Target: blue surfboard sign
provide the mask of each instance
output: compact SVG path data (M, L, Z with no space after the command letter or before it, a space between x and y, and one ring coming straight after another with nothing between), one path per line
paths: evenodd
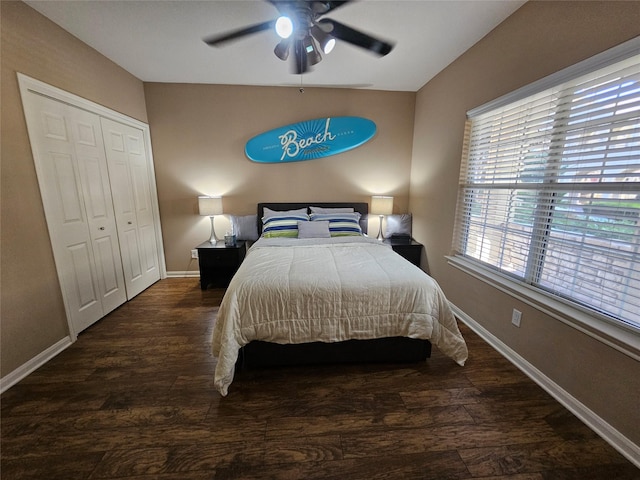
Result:
M341 153L356 148L370 140L376 134L376 123L366 118L351 116L341 116L339 117L327 117L305 121L281 127L260 134L250 139L245 145L245 154L252 161L260 163L281 163L311 160Z

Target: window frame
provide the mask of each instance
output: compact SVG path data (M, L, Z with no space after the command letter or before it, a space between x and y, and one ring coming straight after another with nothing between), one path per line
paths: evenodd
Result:
M534 286L473 259L459 254L453 254L446 257L449 264L478 279L556 319L596 339L640 362L640 328L613 320L590 309ZM467 112L468 119L538 94L575 78L606 67L636 55L640 52L640 36L553 74L471 110ZM455 230L461 227L456 215Z

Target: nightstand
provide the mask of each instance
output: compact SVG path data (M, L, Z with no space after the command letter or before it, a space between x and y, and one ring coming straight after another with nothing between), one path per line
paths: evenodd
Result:
M422 244L412 239L406 240L395 240L397 239L385 238L382 243L390 245L394 251L416 266L420 266L421 253L423 248Z
M220 241L214 244L207 241L196 247L198 252L201 289L206 290L209 285L220 287L227 287L231 279L244 259L246 251L245 241L238 241L235 246L231 247L225 246L225 241Z

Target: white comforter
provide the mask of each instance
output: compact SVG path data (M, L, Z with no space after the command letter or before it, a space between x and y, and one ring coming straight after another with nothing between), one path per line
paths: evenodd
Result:
M254 339L278 343L335 342L350 339L366 339L401 336L426 339L462 366L467 358L467 348L445 296L435 281L421 270L378 241L367 237L341 237L329 239L261 239L252 246L229 286L221 304L213 332L212 351L217 360L214 385L224 397L233 380L234 368L240 348Z

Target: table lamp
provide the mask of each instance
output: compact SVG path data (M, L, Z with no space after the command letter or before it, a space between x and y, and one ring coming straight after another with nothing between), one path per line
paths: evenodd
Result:
M198 196L198 202L199 214L202 216L209 216L211 220L211 234L210 243L215 244L218 240L215 233L214 222L215 215L219 215L223 213L222 204L222 197Z
M382 231L382 227L383 217L392 213L393 209L393 196L372 196L371 201L371 213L379 215L379 230L377 238L378 240L382 241L384 238Z

